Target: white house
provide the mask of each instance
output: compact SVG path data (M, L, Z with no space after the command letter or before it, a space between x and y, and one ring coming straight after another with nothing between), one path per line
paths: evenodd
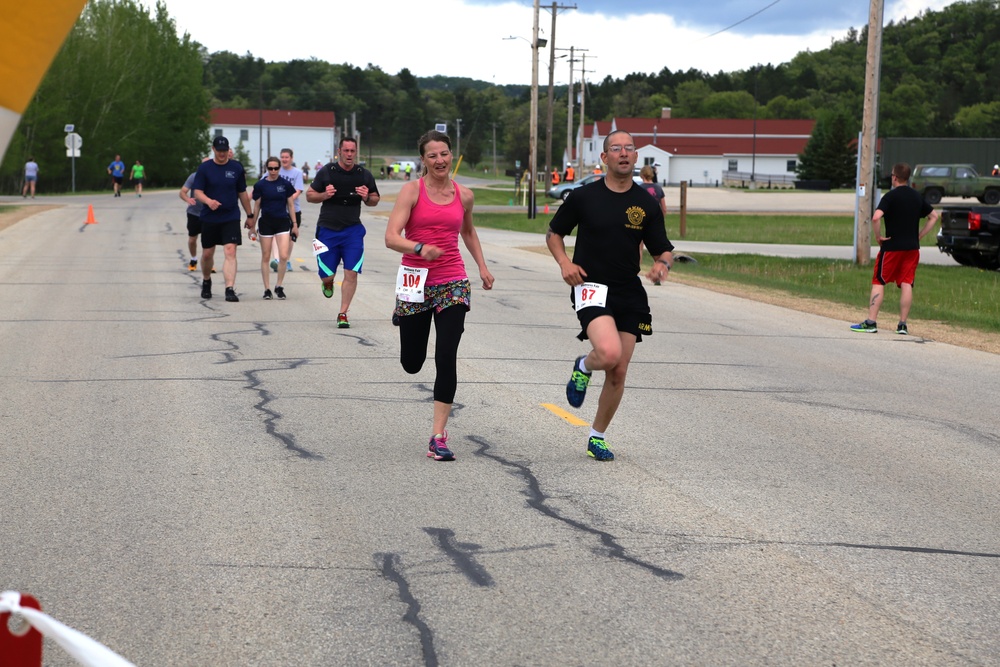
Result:
M669 118L669 109L664 109L663 118L616 118L610 121L600 121L586 127L578 142L585 167L594 165L598 162L605 138L611 131L624 130L631 133L639 155L637 165L651 164L656 166L658 179L662 184L675 185L685 180L693 185L716 186L725 183L749 183L752 177L759 186L789 184L794 180L798 156L805 148L815 124L814 120L719 119Z
M212 109L211 115L210 137L227 136L234 151L240 142L253 163L243 166L254 175L259 175L264 160L271 156L277 156L283 147L293 149L293 159L298 167L309 164L311 175L315 175L315 164L319 162L325 165L333 159L340 136L334 112L257 110L241 109Z

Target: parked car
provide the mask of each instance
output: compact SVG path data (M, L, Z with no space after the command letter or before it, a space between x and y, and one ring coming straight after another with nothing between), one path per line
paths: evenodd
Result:
M941 252L948 254L960 264L988 270L1000 270L1000 207L989 207L983 206L973 207L967 206L945 206L941 208L941 227L937 235L937 246Z
M548 197L565 201L572 190L583 185L591 183L604 177L604 174L592 174L581 179L570 182L564 182L550 188L546 193Z
M912 187L922 194L925 200L932 205L938 204L943 196L960 196L964 198L973 197L990 206L1000 204L1000 177L983 176L979 175L972 164L922 164L915 167L911 181Z

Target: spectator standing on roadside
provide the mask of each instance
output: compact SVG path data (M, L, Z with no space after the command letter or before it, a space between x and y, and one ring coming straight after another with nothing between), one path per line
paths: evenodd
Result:
M558 170L554 166L551 173L551 184L553 187L559 184L561 179L560 180L560 175Z
M225 282L225 299L229 302L239 302L234 288L237 271L236 249L242 242L239 210L241 203L250 224L253 220L252 205L247 190L245 170L239 162L230 158L230 147L228 139L218 135L213 141L213 159L202 163L197 170L193 184L195 198L204 205L200 218L202 223L202 267L203 279L201 295L203 299L212 298L211 272L214 265L215 246L224 245L223 275Z
M304 161L303 167L301 169L304 181L308 179L310 171L310 167L308 161Z
M555 213L546 236L547 246L559 265L564 282L571 286L571 299L581 326L580 340L590 340L592 351L576 358L566 390L567 399L572 407L581 407L594 370L605 370L605 379L587 445L587 455L599 461L612 461L614 457L605 440L605 434L623 397L627 372L636 344L653 332L647 294L638 275L640 268L637 249L643 241L656 260L646 276L650 281L663 280L672 266L672 245L667 237L660 207L631 177L637 157L632 137L628 132L614 131L605 138L601 158L607 165L607 176L576 188ZM576 242L572 261L567 254L563 238L576 228Z
M108 174L112 176L113 182L114 197L121 197L120 190L124 178L125 166L121 159L120 155L116 153L115 159L108 167Z
M564 179L567 183L574 181L575 173L573 166L571 164L567 166L565 172Z
M868 316L866 320L850 327L852 331L867 333L877 333L877 317L884 298L885 284L894 281L900 289L900 318L897 325L896 334L908 335L907 317L912 304L914 276L919 262L920 240L934 228L940 214L909 184L911 169L907 163L898 163L892 168L891 179L892 189L882 197L872 218L872 235L877 241L880 247L874 266ZM881 235L880 222L885 218L885 235ZM921 229L920 219L929 218Z
M140 160L136 160L136 161L132 168L130 177L134 184L137 196L141 198L142 194L142 189L145 172L145 167L142 165Z
M366 231L360 219L361 203L372 208L378 204L380 197L375 179L368 170L356 164L357 142L354 138L346 137L340 140L337 162L332 162L319 170L306 192L307 202L321 204L314 243L314 249L325 298L333 298L336 272L341 260L345 266L341 290L341 309L337 318L337 328L349 328L348 310L357 288L358 275L362 270L364 258L364 238Z
M194 198L192 188L196 172L192 172L188 177L179 192L180 199L188 205L186 212L187 216L188 244L190 256L188 270L194 272L197 268L198 259L197 252L197 240L201 232L201 224L200 215L204 205ZM212 157L204 157L202 162L209 161ZM124 170L124 164L121 169Z
M34 199L36 192L36 185L39 169L39 165L35 162L33 157L29 157L24 168L24 183L22 191L23 198L27 198L29 190L31 198Z
M995 164L991 172L992 177L993 176L1000 176L1000 164Z

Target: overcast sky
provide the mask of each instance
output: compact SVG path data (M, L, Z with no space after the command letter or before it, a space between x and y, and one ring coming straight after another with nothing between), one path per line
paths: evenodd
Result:
M288 2L249 0L233 3L210 0L163 0L181 35L186 32L212 52L226 50L274 61L315 58L334 63L347 63L363 68L370 63L393 75L405 67L418 77L441 75L469 77L499 84L528 84L531 80L532 3L527 1L469 0L344 0ZM556 38L557 56L568 54L569 46L586 50L585 61L576 63L573 81L579 82L581 67L586 67L588 81L623 77L633 72L656 73L666 67L674 71L692 68L711 73L746 69L757 64L785 63L802 50L822 51L852 27L860 29L868 23L870 0L582 0L558 3L577 7L558 11ZM924 10L940 10L956 0L885 0L885 22L915 17ZM540 37L551 39L552 12L541 9L539 16ZM555 80L558 85L569 82L568 56L556 61ZM548 48L540 50L539 82L548 83Z

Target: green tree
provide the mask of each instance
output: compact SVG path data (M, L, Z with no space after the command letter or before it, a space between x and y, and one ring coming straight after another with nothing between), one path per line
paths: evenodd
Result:
M801 180L830 180L832 187L845 187L854 184L856 173L856 143L858 128L854 126L850 116L843 111L824 111L818 118L810 140L807 144L803 153L799 155L799 162L796 171Z
M678 85L676 94L677 106L673 113L675 117L697 118L703 116L702 105L713 92L708 83L702 80L685 82Z
M42 165L47 191L71 189L71 164L65 155L63 126L71 122L83 139L81 157L76 160L76 184L79 189L110 187L105 166L119 153L127 164L139 159L148 166L152 185L182 182L208 148L208 96L202 86L202 61L199 47L186 35L179 37L163 3L157 3L153 16L135 0L93 0L88 3L46 75L17 128L15 150L9 150L0 174L18 173L29 152Z
M1000 101L982 103L960 108L953 118L954 129L959 136L970 137L990 137L1000 136Z
M751 94L745 91L730 91L709 94L701 104L701 115L706 118L715 118L719 119L730 118L752 118L756 108L758 113L757 104Z

